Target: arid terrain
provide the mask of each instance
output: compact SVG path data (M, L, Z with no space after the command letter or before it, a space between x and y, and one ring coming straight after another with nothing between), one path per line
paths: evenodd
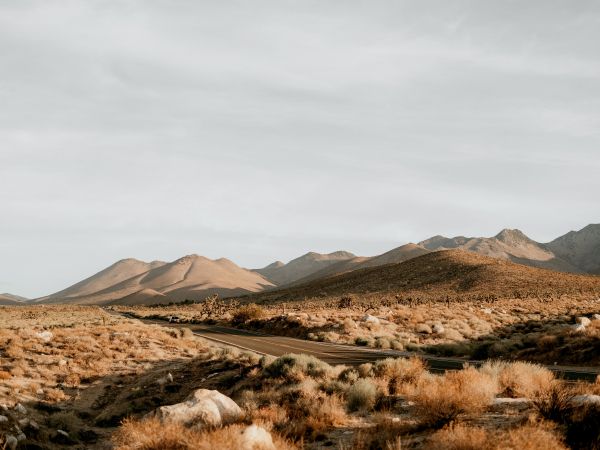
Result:
M374 258L357 257L344 251L325 255L310 253L287 264L275 263L260 271L244 270L226 259L212 260L194 255L170 263L124 260L64 291L33 301L3 293L0 320L0 443L9 450L28 449L327 449L600 449L600 278L583 270L550 270L496 253L491 256L472 249L510 247L513 256L530 252L534 244L513 231L467 245L460 239L435 238L426 243L405 245ZM591 262L574 235L563 239L573 251L562 260ZM200 300L190 299L190 293L206 295ZM451 249L433 250L426 247L447 246Z

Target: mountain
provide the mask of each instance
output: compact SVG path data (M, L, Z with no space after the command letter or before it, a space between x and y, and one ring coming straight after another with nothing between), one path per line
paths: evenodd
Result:
M50 302L54 300L66 301L87 296L108 288L118 283L140 274L144 273L152 269L160 267L166 264L165 262L155 261L149 263L135 259L131 258L121 260L101 271L65 289L45 297L35 300L39 302L43 301Z
M288 302L300 299L324 297L329 298L338 298L343 295L368 294L378 297L388 294L405 295L415 298L438 300L447 297L467 299L486 298L509 298L546 295L578 294L582 292L600 293L600 277L556 272L544 269L529 267L507 261L456 249L428 253L398 264L391 264L358 270L327 278L317 280L283 289L270 291L251 295L247 301L262 303Z
M543 268L564 272L581 273L586 273L587 271L575 265L569 261L557 255L545 245L532 240L519 230L513 229L505 229L493 237L487 238L483 237L475 238L460 236L452 238L448 238L441 236L435 236L418 244L420 246L431 251L451 249L461 249L484 255L534 267Z
M262 290L273 285L259 274L239 267L227 259L212 260L198 255L188 255L170 263L150 263L153 267L141 273L128 277L123 274L117 277L115 272L119 267L131 269L130 265L121 261L76 285L58 293L39 300L45 303L116 304L123 302L134 304L179 301L187 299L199 300L205 297L216 293L222 296L230 296L241 295ZM90 287L90 281L104 280L95 284L101 288L93 292ZM108 275L117 282L109 285L103 282L108 279ZM84 292L80 295L74 295L74 287L79 285L78 292ZM134 266L142 268L138 263ZM84 291L80 286L86 286Z
M588 273L596 274L600 274L600 224L591 224L578 231L572 231L554 240L546 245L555 255Z
M0 294L0 305L9 306L16 305L20 305L24 302L28 301L28 299L24 297L19 296L8 293L4 293Z
M343 251L337 251L329 254L322 254L310 252L295 259L286 264L278 261L267 266L261 269L254 269L254 271L260 274L269 280L275 285L280 286L292 283L327 267L342 261L350 260L357 257L351 253Z
M355 270L382 265L402 262L429 252L430 251L416 244L409 243L405 245L398 247L380 255L372 257L356 257L338 262L330 265L307 276L293 283L298 284L322 278L340 274Z

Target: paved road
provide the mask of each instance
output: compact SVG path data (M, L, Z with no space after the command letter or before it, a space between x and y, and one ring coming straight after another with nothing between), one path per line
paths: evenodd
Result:
M370 362L388 357L413 357L415 353L390 350L371 349L363 347L310 341L295 338L271 335L250 331L212 325L172 324L166 321L143 319L142 322L158 324L164 326L189 328L197 335L218 343L252 351L260 354L278 357L290 353L302 353L312 355L330 364L358 365L366 362ZM449 370L457 370L463 368L465 362L478 367L482 361L475 361L462 358L450 358L418 354L426 362L430 370L438 372ZM546 366L559 376L572 380L595 380L600 373L600 367Z

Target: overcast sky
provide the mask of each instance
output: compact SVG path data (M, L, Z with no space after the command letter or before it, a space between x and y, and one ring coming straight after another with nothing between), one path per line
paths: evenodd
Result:
M310 250L326 252L342 249L368 256L436 234L490 236L505 227L518 228L540 242L600 220L600 5L598 1L372 1L125 1L52 1L0 0L0 290L31 297L57 291L124 257L169 260L194 252L213 258L225 256L246 267L261 267L277 259L286 261Z

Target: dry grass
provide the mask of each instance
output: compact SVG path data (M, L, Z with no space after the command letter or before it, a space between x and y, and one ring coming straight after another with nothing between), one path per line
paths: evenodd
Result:
M425 446L425 450L504 450L508 449L529 450L563 450L567 449L560 438L548 427L541 424L529 424L506 431L499 431L487 430L483 428L457 424L438 431L429 438Z
M454 420L461 414L478 414L491 404L497 390L497 382L492 377L473 368L468 368L461 371L447 373L443 376L436 376L420 379L412 396L412 400L416 403L417 413L425 425L435 428L440 427Z
M501 395L516 398L520 397L533 398L550 389L554 380L554 374L547 369L539 365L523 362L514 362L510 363L498 361L494 361L483 364L482 372L494 377L498 380Z
M129 420L125 421L119 430L114 436L113 440L116 450L211 450L226 449L269 450L295 450L296 446L273 433L271 434L274 446L264 445L248 445L243 432L246 427L242 425L234 425L206 432L201 432L186 428L178 424L162 424L157 419L152 420L136 421Z

